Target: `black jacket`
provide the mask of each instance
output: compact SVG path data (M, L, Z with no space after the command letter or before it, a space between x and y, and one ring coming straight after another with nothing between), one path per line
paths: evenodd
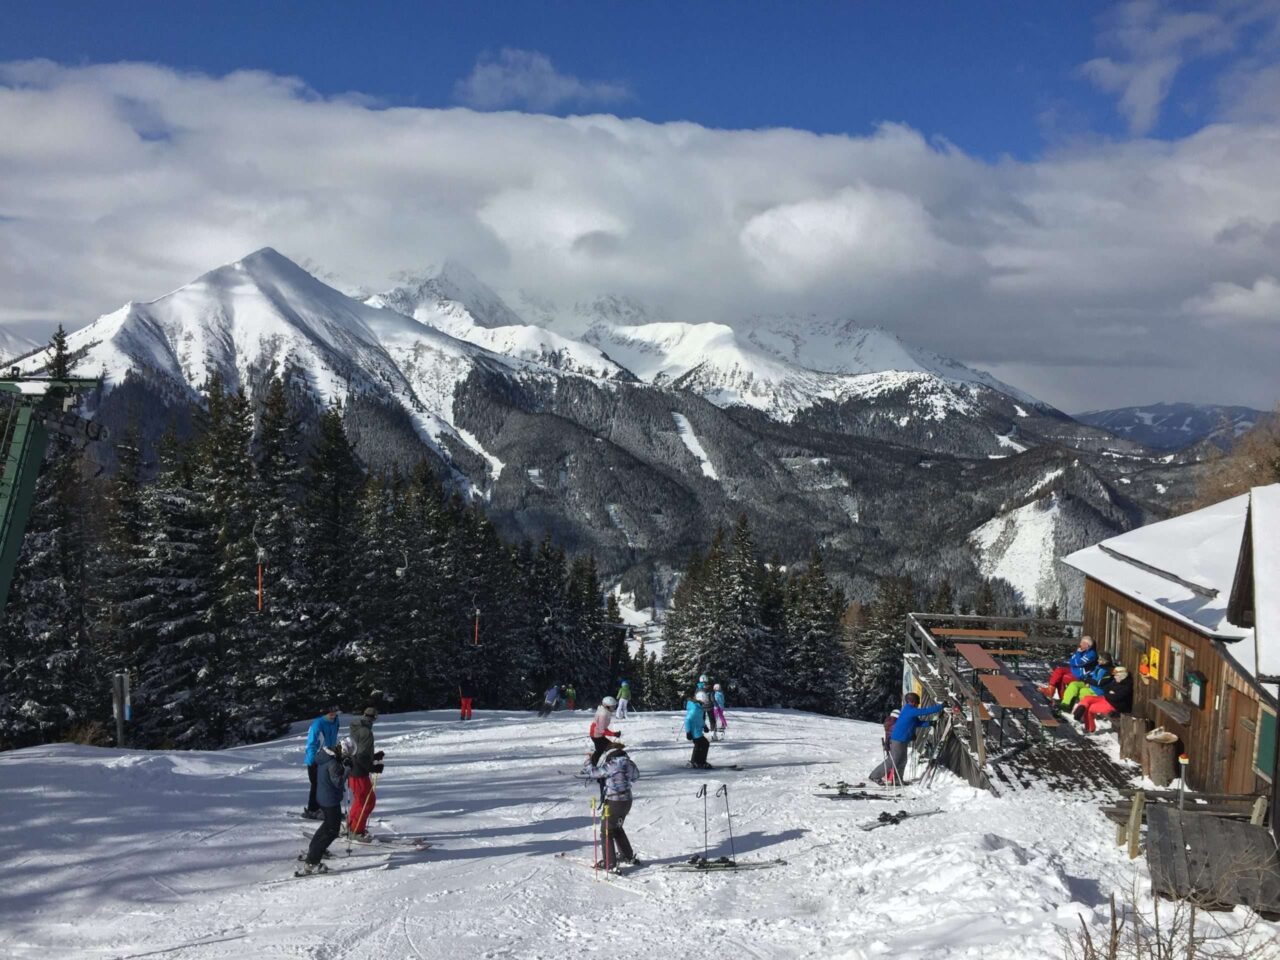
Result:
M1110 679L1104 690L1103 695L1107 702L1119 713L1129 713L1132 707L1133 697L1133 679L1131 675L1122 680Z
M375 763L374 750L374 742L371 721L362 715L353 719L350 723L349 731L354 747L351 757L351 776L370 776Z

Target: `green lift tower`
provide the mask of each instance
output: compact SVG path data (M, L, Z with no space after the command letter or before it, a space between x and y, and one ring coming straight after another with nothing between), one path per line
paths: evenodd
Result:
M5 608L31 509L37 477L51 432L86 441L104 439L107 432L97 424L76 416L71 410L78 395L98 386L99 380L69 378L60 380L17 377L0 381L0 614Z

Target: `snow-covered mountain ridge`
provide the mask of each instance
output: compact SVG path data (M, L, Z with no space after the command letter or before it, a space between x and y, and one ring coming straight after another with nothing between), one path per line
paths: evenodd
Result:
M1267 413L1246 407L1212 404L1158 403L1149 405L1090 411L1076 415L1075 419L1103 429L1115 435L1161 450L1178 450L1207 439L1222 448L1255 426Z

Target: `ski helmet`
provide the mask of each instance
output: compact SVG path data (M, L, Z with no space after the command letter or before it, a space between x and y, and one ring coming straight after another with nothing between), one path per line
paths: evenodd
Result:
M697 702L705 704L707 701L707 694L703 691L699 690L695 695L695 699Z
M699 675L699 682L705 683L708 682L709 677L705 674Z
M611 710L617 706L617 702L615 698L611 696L606 696L602 701L602 705Z
M716 691L721 691L721 684L717 683L716 682L713 689Z

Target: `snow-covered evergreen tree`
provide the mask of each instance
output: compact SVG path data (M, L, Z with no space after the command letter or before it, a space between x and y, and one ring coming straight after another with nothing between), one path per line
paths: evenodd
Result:
M876 597L866 622L855 635L854 660L848 695L849 709L856 718L880 721L900 701L905 643L906 615L914 606L914 587L910 577L884 577L879 582Z
M806 570L791 579L786 597L785 616L785 680L787 692L787 705L799 709L827 713L837 713L849 674L847 658L842 643L841 615L844 609L844 597L827 579L820 554L815 552Z

